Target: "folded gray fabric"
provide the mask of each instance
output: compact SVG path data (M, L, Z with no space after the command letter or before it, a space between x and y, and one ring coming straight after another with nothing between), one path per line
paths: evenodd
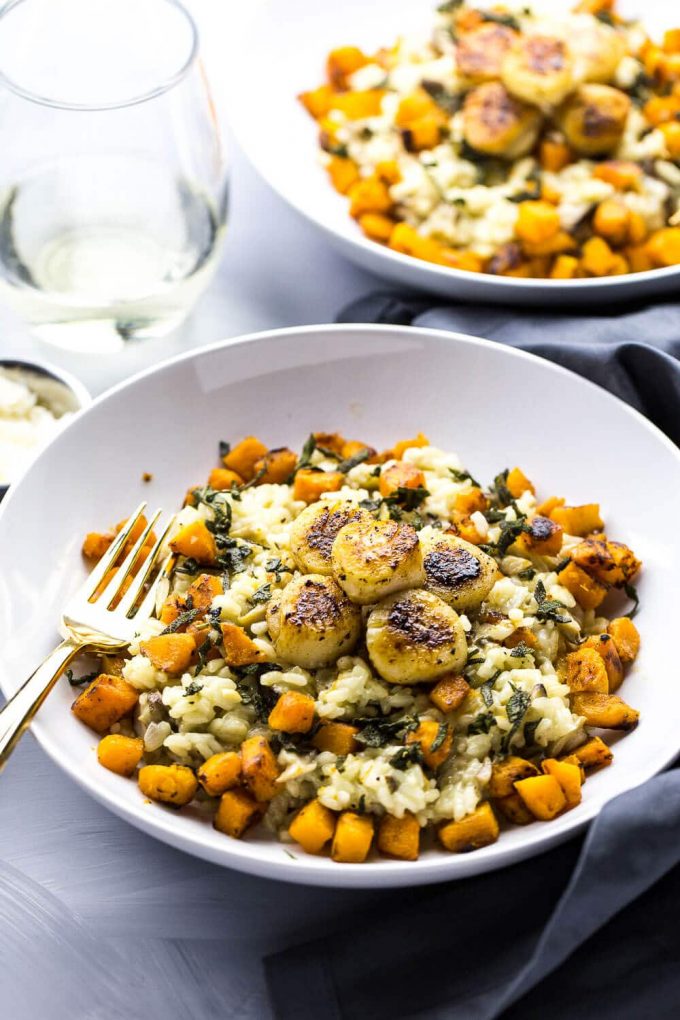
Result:
M404 300L392 294L372 294L352 304L342 312L339 321L406 324L462 332L498 341L547 358L582 375L612 392L645 414L675 442L680 444L680 361L680 302L603 308L598 314L589 309L580 315L559 308L552 311L511 309L499 306L438 305L427 299Z
M680 772L674 769L609 802L589 829L587 837L501 871L454 883L416 890L395 890L380 912L355 916L345 936L312 941L269 958L266 963L271 998L278 1020L492 1020L503 1015L511 1018L597 1016L599 1020L677 1017L680 1007L680 938L676 921L680 882ZM639 409L680 444L680 306L671 303L592 314L530 313L494 307L435 307L424 299L403 300L391 294L369 296L344 310L340 321L411 324L480 335L550 358L598 383ZM565 962L574 954L591 980L581 987ZM608 957L598 940L604 925L611 948L607 972L598 969L597 961Z

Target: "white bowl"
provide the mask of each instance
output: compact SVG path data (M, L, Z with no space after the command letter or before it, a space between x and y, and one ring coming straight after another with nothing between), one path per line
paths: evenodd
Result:
M339 865L260 835L237 842L214 830L208 822L146 802L133 782L106 771L96 763L96 737L68 711L74 694L64 680L55 688L32 729L53 760L106 806L146 832L203 858L249 872L290 881L335 886L411 885L461 877L506 865L567 838L596 815L604 803L661 770L680 751L680 688L676 679L667 621L680 618L680 547L673 528L680 499L680 452L640 415L592 384L544 360L479 339L429 330L349 325L294 328L255 335L184 355L134 378L93 402L51 445L8 496L0 511L0 638L3 648L0 685L10 695L56 642L60 608L85 575L79 549L85 533L125 517L141 498L171 510L180 502L188 485L206 477L216 458L217 442L255 432L271 445L299 446L311 430L340 430L381 447L421 429L440 447L457 450L474 475L489 479L507 465L520 464L544 495L564 494L573 502L600 501L611 534L630 544L646 563L640 587L642 652L623 688L624 697L643 712L640 727L617 743L614 766L588 779L582 805L559 819L503 832L497 844L461 857L432 849L414 863L378 859L362 865ZM143 472L154 473L150 484L142 481Z
M622 276L567 281L520 279L471 273L432 264L402 254L367 239L349 215L346 198L335 193L318 158L318 128L295 97L323 82L325 59L331 49L350 43L372 50L392 43L398 36L430 25L436 0L343 0L342 4L312 0L254 0L239 8L239 17L225 22L218 37L225 56L220 74L225 80L229 121L243 149L264 179L294 208L324 232L331 243L359 265L396 283L457 299L528 305L564 303L569 306L619 301L678 291L680 284L680 266ZM625 0L620 5L623 14L644 17L646 26L657 34L673 20L672 5L660 0ZM572 5L561 0L549 0L550 9Z

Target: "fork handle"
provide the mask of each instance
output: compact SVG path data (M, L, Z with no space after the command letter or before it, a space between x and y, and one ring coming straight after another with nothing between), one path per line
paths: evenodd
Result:
M0 771L4 768L15 746L32 721L36 713L66 668L83 646L67 638L53 651L21 687L17 691L0 711Z

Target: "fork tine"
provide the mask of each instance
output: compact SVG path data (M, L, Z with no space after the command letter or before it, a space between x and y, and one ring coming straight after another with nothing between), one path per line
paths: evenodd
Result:
M121 564L117 567L114 575L102 591L93 595L91 601L96 602L110 610L113 602L120 593L121 597L125 592L121 590L153 528L162 511L158 508L154 513L144 529Z
M154 580L139 606L133 619L141 621L152 616L154 612L157 589L161 580L169 574L176 559L175 555L170 553L164 561L161 569Z
M144 500L128 519L125 525L118 534L105 554L98 562L76 594L76 598L82 598L89 601L108 571L113 567L134 526L146 508L147 504Z
M155 568L161 550L175 519L173 515L161 532L138 573L134 578L128 590L123 595L117 607L118 612L123 612L128 617L143 590L144 586ZM156 587L156 581L152 586L152 592Z

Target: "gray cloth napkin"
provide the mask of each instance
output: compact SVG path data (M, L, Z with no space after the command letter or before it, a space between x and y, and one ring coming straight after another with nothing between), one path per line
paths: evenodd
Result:
M396 890L378 913L358 913L344 935L308 942L266 960L270 994L278 1020L489 1020L502 1016L516 1020L549 1015L552 1020L597 1016L599 1020L637 1020L642 1016L663 1020L680 1015L680 925L676 924L680 893L680 770L674 769L609 802L592 825L584 841L580 837L540 857L466 881L413 890ZM601 310L580 315L566 310L527 312L492 306L432 306L432 301L377 294L358 301L343 312L340 321L412 324L479 335L542 355L591 379L635 406L680 444L680 306L672 303Z

